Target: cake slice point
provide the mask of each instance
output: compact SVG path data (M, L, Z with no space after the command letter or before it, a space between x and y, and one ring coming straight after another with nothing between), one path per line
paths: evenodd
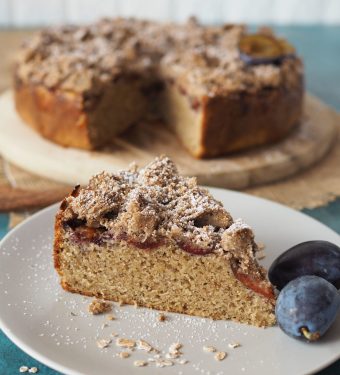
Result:
M257 326L269 326L275 323L274 307L275 297L272 286L267 279L265 270L257 263L255 255L257 248L251 228L241 220L235 220L207 190L198 186L195 179L180 176L175 166L168 157L159 157L139 171L134 165L130 170L112 174L104 172L92 178L86 187L78 187L63 201L56 217L54 251L55 268L59 272L62 287L66 290L77 293L165 311L175 312L215 319L228 319Z

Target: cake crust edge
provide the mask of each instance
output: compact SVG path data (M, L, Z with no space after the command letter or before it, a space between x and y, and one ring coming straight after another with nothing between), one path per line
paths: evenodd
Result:
M242 93L226 96L202 97L202 120L200 128L200 143L197 149L189 149L187 145L183 145L193 156L199 159L215 157L238 151L247 150L253 147L267 145L285 138L292 130L299 126L303 110L303 79L296 87L288 91L282 87L273 88L252 93ZM51 90L41 85L26 84L21 82L15 85L14 98L16 110L25 123L42 135L43 137L64 147L73 147L88 150L99 149L108 144L99 145L91 140L89 128L89 114L83 108L83 94ZM228 117L228 124L224 123ZM239 116L233 117L236 112Z

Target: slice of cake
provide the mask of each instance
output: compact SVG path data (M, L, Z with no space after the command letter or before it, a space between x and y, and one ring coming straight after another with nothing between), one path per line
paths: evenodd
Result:
M234 220L219 202L215 200L207 190L198 186L195 179L180 176L173 162L166 157L161 157L139 170L135 167L117 174L103 173L93 177L85 188L77 186L69 196L65 198L56 217L54 252L55 267L60 276L62 288L69 291L115 301L163 310L217 319L229 319L258 326L269 326L275 323L274 312L275 298L272 287L266 277L266 272L257 262L255 256L257 248L251 228L240 220Z

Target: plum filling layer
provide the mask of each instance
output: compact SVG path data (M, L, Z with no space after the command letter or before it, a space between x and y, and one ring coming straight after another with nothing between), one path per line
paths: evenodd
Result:
M235 277L244 285L255 292L256 293L261 295L268 299L275 299L275 295L273 289L271 285L267 283L265 283L260 279L255 276L250 274L246 274L240 270L237 266L232 266L232 269Z
M181 242L177 244L182 250L188 253L196 255L206 255L211 253L214 251L211 249L206 249L199 247L196 245L192 243L188 242Z
M108 241L116 240L120 241L121 240L126 242L140 249L151 250L156 248L162 245L163 241L148 241L140 242L135 239L130 237L125 233L120 233L119 235L115 236L112 232L108 232L105 227L88 227L83 220L75 219L64 222L64 227L72 229L72 234L73 240L79 243L92 243L100 245Z
M151 250L156 248L162 245L164 243L161 241L147 241L141 242L129 237L126 233L122 233L116 237L117 240L121 240L125 241L130 244L140 249L147 250Z

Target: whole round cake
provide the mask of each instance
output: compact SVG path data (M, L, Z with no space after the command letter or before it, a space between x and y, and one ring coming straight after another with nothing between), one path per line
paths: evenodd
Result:
M67 26L43 30L33 38L25 43L17 60L15 72L15 101L17 110L26 123L35 129L43 136L61 145L86 149L99 149L110 144L114 138L130 127L156 114L169 126L192 155L199 158L217 156L280 140L298 125L302 114L303 98L303 66L294 49L288 42L275 36L270 29L264 28L251 35L243 25L202 26L194 18L182 25L170 23L166 24L132 19L117 18L103 20L87 26Z

